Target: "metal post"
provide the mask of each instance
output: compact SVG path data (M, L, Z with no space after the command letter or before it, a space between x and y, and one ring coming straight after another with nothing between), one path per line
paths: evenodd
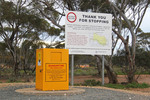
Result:
M102 85L104 85L104 56L102 56Z
M72 61L71 65L72 63L71 70L71 86L74 86L74 55L72 55Z

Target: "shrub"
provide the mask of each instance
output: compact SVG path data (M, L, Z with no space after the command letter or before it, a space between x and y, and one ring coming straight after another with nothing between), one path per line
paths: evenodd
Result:
M97 70L94 68L85 68L81 69L75 69L74 74L75 75L92 75L97 74Z
M132 88L146 88L150 87L150 85L149 85L145 83L140 84L138 83L130 83L125 85L121 84L107 84L103 86L111 88L119 89Z
M131 84L127 84L126 87L127 88L148 88L150 86L148 84L144 83L141 84L137 83L129 83Z
M105 84L104 86L106 87L118 89L124 89L125 87L125 85L119 84Z
M83 84L83 85L88 86L100 86L101 84L101 82L99 81L97 81L94 79L90 80L85 80Z
M7 82L10 83L16 82L18 80L14 77L10 77Z

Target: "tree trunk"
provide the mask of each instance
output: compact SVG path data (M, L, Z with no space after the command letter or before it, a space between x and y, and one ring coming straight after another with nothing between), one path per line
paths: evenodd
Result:
M135 77L136 68L135 63L135 52L130 53L132 52L130 52L130 47L128 45L128 41L129 37L128 36L125 44L124 42L126 52L126 56L128 61L128 65L125 69L125 74L126 72L128 77L127 78L128 83L138 82L137 81L137 79ZM132 46L132 48L133 48L133 47Z
M101 62L98 56L97 58L96 56L97 60L97 67L98 75L101 76L102 71Z
M108 63L105 58L104 61L105 68L107 71L109 82L110 83L114 84L118 83L117 76L115 72L114 72L112 68ZM98 59L101 59L102 62L102 56L96 56L100 58Z
M115 72L114 72L110 66L106 65L105 66L106 70L108 75L109 83L113 83L114 84L118 83L117 76Z
M135 77L135 73L130 73L126 76L129 76L127 77L128 79L128 83L131 83L136 82L137 83L138 82L136 78Z
M17 57L17 53L15 53L14 60L14 73L16 77L18 74L18 67L19 63Z
M19 63L15 62L14 67L14 73L16 77L18 73L18 64Z
M17 76L18 70L18 66L19 64L17 56L17 52L14 46L11 45L13 44L9 44L8 46L13 59L14 65L13 64L14 75Z

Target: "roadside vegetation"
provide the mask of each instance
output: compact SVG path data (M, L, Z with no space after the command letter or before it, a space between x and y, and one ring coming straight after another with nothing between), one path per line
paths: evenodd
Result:
M149 84L143 83L133 83L119 84L114 84L108 83L103 86L105 87L117 89L124 89L137 88L149 88L150 86ZM85 80L84 83L76 84L74 85L79 86L102 86L101 82L99 81L97 81L94 79L90 80Z

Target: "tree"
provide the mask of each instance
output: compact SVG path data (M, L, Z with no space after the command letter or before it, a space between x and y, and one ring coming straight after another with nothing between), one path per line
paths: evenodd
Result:
M36 56L36 51L35 53L36 49L43 48L45 47L43 46L47 47L45 46L49 45L43 42L38 41L35 39L36 40L33 39L31 40L26 40L21 44L20 53L20 66L22 66L25 73L26 75L28 70L30 70L28 71L32 70L32 74L35 70L35 68L36 62L35 64Z
M16 76L17 72L17 70L20 63L20 58L19 60L20 55L19 50L20 52L20 47L22 42L26 40L24 39L30 39L30 38L25 36L30 34L30 37L32 37L33 35L31 34L35 34L34 36L38 36L44 32L48 29L49 29L49 25L46 20L42 19L37 13L30 9L29 8L30 3L27 2L27 0L21 1L23 0L17 0L12 2L11 0L10 1L6 0L1 0L0 3L0 36L5 43L13 59L14 64L13 65L14 71Z
M137 34L140 32L139 29L140 26L147 9L150 2L149 0L116 0L115 2L107 1L109 2L112 9L113 15L114 18L117 24L113 27L113 31L121 40L124 45L125 51L126 51L126 55L128 60L128 65L125 69L128 77L128 82L130 83L135 82L137 81L135 77L136 68L135 61L136 48ZM123 33L122 29L124 28L123 25L123 23L124 21L127 27L127 28L124 29L127 31L125 31L123 35ZM133 22L135 23L132 23ZM125 37L124 35L125 34ZM131 45L130 44L131 42ZM131 50L130 48L131 47Z
M143 33L145 32L142 33L137 35L137 40L138 38L137 42L137 46L138 45L143 48L147 51L150 51L150 33Z

